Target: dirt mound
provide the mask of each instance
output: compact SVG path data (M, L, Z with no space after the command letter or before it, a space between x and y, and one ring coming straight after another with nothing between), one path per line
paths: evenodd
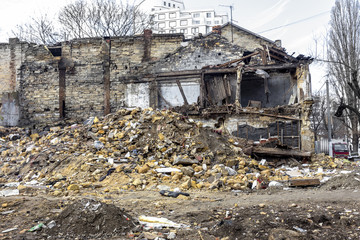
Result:
M326 190L346 189L360 189L360 173L358 172L351 172L353 173L344 174L337 176L335 176L331 178L320 187Z
M46 234L55 239L62 238L74 239L75 238L85 239L94 238L107 238L115 236L124 236L135 227L134 219L130 215L114 205L104 203L89 199L84 199L66 207L54 220L56 225L50 228L53 223L50 222L46 225L51 226L46 229Z

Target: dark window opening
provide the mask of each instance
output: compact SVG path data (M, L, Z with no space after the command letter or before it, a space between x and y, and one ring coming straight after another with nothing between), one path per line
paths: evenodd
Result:
M244 51L243 57L245 57L253 53L253 52L248 51ZM247 64L249 64L251 60L251 57L247 57L249 58L244 59L244 63Z
M218 53L218 56L221 56L221 53Z
M48 47L49 50L54 57L61 56L62 56L62 48L60 47Z
M198 55L198 59L199 58L202 56Z
M126 65L124 67L126 71L128 68L128 66Z

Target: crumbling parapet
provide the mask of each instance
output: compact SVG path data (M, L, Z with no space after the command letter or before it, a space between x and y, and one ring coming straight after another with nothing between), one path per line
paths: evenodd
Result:
M300 64L296 69L297 86L297 90L298 102L300 103L305 100L311 99L312 98L311 93L311 81L309 68L309 64Z
M301 142L302 150L307 151L314 152L314 147L315 147L314 143L315 140L314 133L311 129L311 123L310 118L313 102L314 104L313 100L306 100L301 103Z

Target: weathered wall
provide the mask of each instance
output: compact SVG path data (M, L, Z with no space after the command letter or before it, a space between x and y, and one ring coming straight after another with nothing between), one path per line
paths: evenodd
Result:
M168 35L160 37L156 36L150 39L146 45L143 36L104 39L100 38L77 39L61 44L62 55L55 58L45 46L33 46L27 50L23 60L22 71L18 73L18 77L21 81L21 101L23 116L23 123L33 122L32 123L53 121L61 117L61 108L65 117L85 119L90 116L106 114L122 107L149 107L149 90L147 84L136 86L126 83L122 80L137 73L141 76L147 72L142 71L150 60L164 57L170 50L179 48L183 37ZM62 73L63 85L60 84L60 77Z
M230 41L233 39L233 43L246 48L247 51L253 51L258 48L263 49L263 45L274 46L275 46L275 43L270 41L271 40L268 41L255 35L242 30L235 27L233 27L233 36L232 38L231 27L230 25L225 25L221 30L221 35Z
M19 89L19 82L17 76L18 70L22 63L29 44L24 42L20 42L17 38L11 38L8 43L0 43L0 106L3 106L1 110L0 117L0 125L13 126L17 125L20 118L19 101L19 96L17 92Z
M58 62L44 46L30 46L26 52L23 64L20 69L18 74L19 80L19 89L21 112L21 124L35 123L47 121L55 121L59 119L58 88L59 90L58 69Z
M221 64L222 63L237 59L243 56L244 48L232 44L224 38L215 35L211 35L206 38L196 39L187 43L185 47L181 47L176 51L170 54L149 66L147 71L151 73L167 72L200 69L205 66Z

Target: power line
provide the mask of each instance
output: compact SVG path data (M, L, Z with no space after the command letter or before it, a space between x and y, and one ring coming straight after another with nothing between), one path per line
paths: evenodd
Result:
M267 32L281 28L296 24L302 22L309 20L313 18L315 18L326 13L329 13L330 11L331 10L327 11L326 11L312 16L307 18L303 19L287 24L283 25L273 28L263 31L257 33L259 34Z

